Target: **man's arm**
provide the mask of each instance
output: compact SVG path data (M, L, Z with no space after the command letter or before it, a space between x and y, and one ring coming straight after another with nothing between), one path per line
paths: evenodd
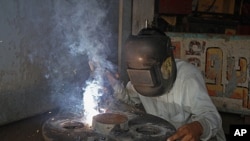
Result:
M182 141L189 141L187 140L192 139L195 141L203 140L207 140L216 135L219 129L221 129L222 123L220 116L216 108L212 102L207 92L204 80L203 79L201 74L197 73L190 76L187 76L183 82L183 84L181 88L183 93L183 106L188 107L190 107L188 112L191 113L191 122L187 124L180 127L174 135L169 138L170 141L178 139L182 139Z

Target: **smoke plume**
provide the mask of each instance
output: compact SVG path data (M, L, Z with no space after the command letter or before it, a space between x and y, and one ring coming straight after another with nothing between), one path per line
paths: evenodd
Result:
M116 69L114 62L109 61L116 59L117 24L116 20L110 18L117 18L117 14L116 9L118 4L118 0L50 0L33 1L25 0L27 2L17 3L16 9L19 14L12 22L19 25L17 28L18 32L22 37L20 43L24 48L25 52L28 52L27 60L33 64L37 64L44 67L43 72L44 77L48 83L52 98L54 102L63 107L69 107L69 109L77 110L82 109L82 94L84 93L86 86L94 80L103 85L103 74L106 69L111 70ZM88 63L90 61L97 64L95 71L91 72Z

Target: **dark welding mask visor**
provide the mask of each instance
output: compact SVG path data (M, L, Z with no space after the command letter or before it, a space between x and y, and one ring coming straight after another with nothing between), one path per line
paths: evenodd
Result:
M174 79L175 80L175 72L170 74L174 74L174 78L169 81L167 81L171 79L164 79L161 72L161 67L163 63L167 58L172 58L169 60L174 61L169 37L156 31L152 29L146 29L138 35L134 36L130 36L127 41L125 46L126 50L126 54L127 72L131 82L136 90L142 95L151 97L155 96L159 96L163 94L165 89L173 86L172 85ZM176 71L174 66L172 70Z

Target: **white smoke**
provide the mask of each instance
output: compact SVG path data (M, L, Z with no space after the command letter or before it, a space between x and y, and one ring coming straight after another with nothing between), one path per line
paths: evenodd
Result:
M109 46L109 41L111 40L112 34L109 27L110 22L106 22L109 9L104 5L108 6L107 1L98 1L93 0L89 1L56 1L55 6L56 7L55 12L54 18L57 23L55 27L56 30L62 32L58 34L63 34L66 40L63 40L63 44L68 47L70 54L74 56L81 55L83 54L88 56L88 61L95 63L95 68L91 74L90 80L88 80L83 88L83 102L84 114L86 122L91 123L90 119L91 120L94 115L99 113L98 105L101 97L103 93L102 88L103 90L105 84L104 80L104 76L106 69L110 70L114 70L113 64L107 59L111 52Z
M83 110L81 104L83 99L81 95L88 90L90 85L94 84L98 84L97 89L104 84L103 76L106 69L110 70L114 70L115 66L108 60L116 58L116 47L114 47L117 37L113 25L117 26L114 22L119 20L110 19L118 16L115 7L119 5L117 0L40 0L35 1L25 0L20 3L16 1L16 7L14 8L18 14L14 19L9 21L15 23L18 32L22 37L20 45L28 54L27 58L32 64L36 64L44 67L44 78L49 84L52 99L61 106L65 106L72 107L74 111ZM88 66L88 61L97 62L98 66L93 73ZM100 90L99 93L96 97L100 97Z

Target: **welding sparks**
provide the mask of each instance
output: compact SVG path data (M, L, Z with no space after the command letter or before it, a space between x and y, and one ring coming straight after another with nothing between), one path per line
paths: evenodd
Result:
M85 89L84 90L83 98L84 112L84 122L89 125L92 125L92 117L100 113L98 106L99 98L102 94L102 87L99 81L95 81L95 80L91 82L87 82L87 85Z

